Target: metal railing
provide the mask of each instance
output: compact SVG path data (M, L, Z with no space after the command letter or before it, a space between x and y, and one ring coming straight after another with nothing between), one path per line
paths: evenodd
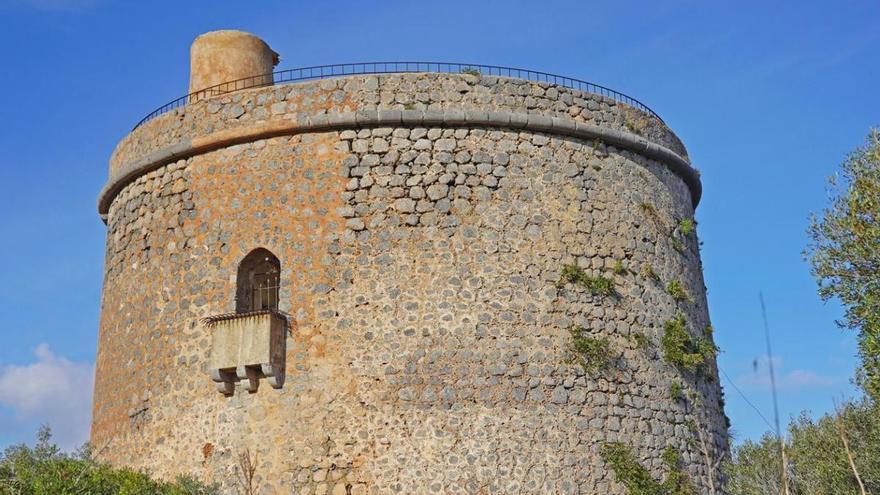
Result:
M134 129L163 114L196 101L245 89L269 86L285 83L354 75L430 72L466 74L508 77L548 83L603 96L650 114L662 122L659 115L642 102L625 94L595 83L553 74L525 69L490 65L440 62L368 62L360 63L326 65L283 70L268 74L258 75L223 83L194 92L169 102L150 113L135 125Z

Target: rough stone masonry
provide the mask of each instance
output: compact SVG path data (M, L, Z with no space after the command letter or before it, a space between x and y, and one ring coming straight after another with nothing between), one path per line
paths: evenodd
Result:
M693 427L702 425L715 456L727 451L727 429L714 358L702 373L687 373L666 360L661 343L666 323L683 314L689 334L698 339L709 323L697 236L681 222L692 217L701 191L681 142L658 118L611 99L550 84L474 74L415 73L349 76L241 90L197 101L149 121L126 136L112 155L108 182L98 202L108 228L91 442L103 460L169 477L184 473L219 482L228 493L236 493L236 462L242 452L254 454L263 493L329 494L514 493L625 494L625 489L599 453L606 442L622 442L658 480L665 475L661 454L670 445L681 454L682 467L702 494L708 470ZM212 336L203 317L235 311L236 270L243 257L256 248L271 250L281 263L280 310L289 314L284 387L218 394L207 372ZM571 358L573 327L607 340L610 365L591 373ZM602 296L576 284L558 283L566 264L614 281L615 296ZM673 297L667 285L675 280L688 297ZM669 393L678 384L687 399Z

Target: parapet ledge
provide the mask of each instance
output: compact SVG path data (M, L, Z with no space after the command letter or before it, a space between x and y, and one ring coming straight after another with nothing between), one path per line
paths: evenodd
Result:
M452 108L443 110L384 110L363 109L355 112L335 112L301 116L296 120L275 120L238 128L219 130L201 137L182 141L120 166L101 191L98 200L98 211L105 224L112 200L126 185L141 175L173 162L228 146L276 136L326 131L386 126L494 127L539 132L592 140L596 140L638 153L663 163L684 180L690 191L694 208L699 204L702 189L698 171L692 167L689 161L672 150L636 134L598 125L532 113L501 111L477 111L467 108Z

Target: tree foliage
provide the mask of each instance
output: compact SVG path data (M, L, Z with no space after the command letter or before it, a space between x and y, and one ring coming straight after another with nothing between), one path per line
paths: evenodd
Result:
M839 173L829 179L831 193L830 204L820 215L813 215L808 232L810 243L805 253L818 284L820 296L825 300L838 297L846 310L840 325L857 331L861 364L857 377L867 396L860 401L847 403L836 411L814 420L804 413L788 425L786 445L787 463L785 467L791 495L880 493L880 130L873 129L864 144L851 153L844 162ZM734 449L731 462L726 465L729 492L733 495L755 495L780 492L780 446L775 436L768 433L757 442L746 441Z
M7 448L0 456L0 495L42 495L46 494L65 495L81 494L96 495L213 495L219 493L217 486L207 486L189 477L179 477L174 483L154 480L144 473L124 468L118 469L94 461L87 447L74 454L64 454L51 440L51 433L48 427L42 427L38 433L36 446L18 445Z
M728 479L728 490L731 495L753 495L780 494L780 477L779 444L775 437L772 433L768 432L757 442L747 440L733 449L732 456L732 461L726 464L725 469Z
M841 172L829 179L832 194L831 203L819 216L814 215L809 228L810 245L805 253L812 265L812 271L819 285L819 294L826 300L836 297L842 302L846 310L842 325L858 331L859 353L862 361L859 380L866 392L876 399L880 399L880 130L872 129L864 145L851 153L843 163Z
M880 493L880 407L868 398L860 402L848 403L835 413L827 414L815 421L803 414L789 424L786 451L788 463L787 470L791 495L826 494L859 494L859 488L854 474L849 464L837 423L840 419L853 456L853 460L868 493ZM780 469L779 444L774 435L767 433L757 442L746 441L734 449L732 462L726 466L729 493L733 495L763 495L769 493L780 493Z

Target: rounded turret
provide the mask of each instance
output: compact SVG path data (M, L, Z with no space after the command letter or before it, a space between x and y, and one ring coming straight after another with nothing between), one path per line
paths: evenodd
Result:
M255 35L237 30L217 30L200 35L193 42L190 48L190 76L189 93L195 93L209 87L257 76L264 76L272 73L274 68L279 62L279 55L269 47L267 43ZM266 83L271 83L271 77L268 77ZM247 84L251 88L257 84Z

